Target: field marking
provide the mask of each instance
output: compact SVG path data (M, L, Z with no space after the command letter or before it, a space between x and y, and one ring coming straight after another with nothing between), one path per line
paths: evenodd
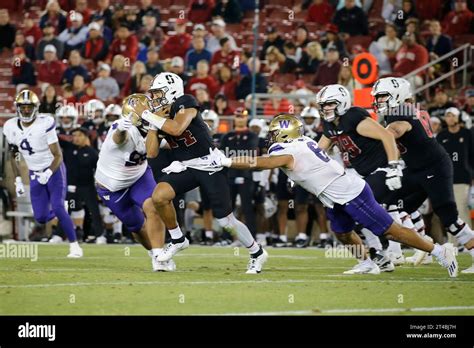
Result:
M233 284L276 284L280 283L284 284L301 283L328 283L341 282L354 283L375 282L379 283L381 282L404 283L409 282L446 283L453 283L453 280L447 279L430 278L410 279L397 279L395 280L374 278L373 280L365 279L330 280L324 279L319 279L305 280L301 279L277 280L269 280L265 279L259 280L232 280L210 281L130 281L108 282L84 282L62 283L28 284L0 285L0 289L7 288L46 288L55 287L90 286L115 285L119 286L140 285L170 285L174 286L187 285L214 285L218 284L222 285ZM474 281L463 280L461 281L457 281L456 283L474 283Z
M347 314L370 313L381 313L416 312L430 312L441 311L464 310L474 310L474 306L445 306L443 307L424 307L402 308L362 308L346 309L306 310L284 311L262 312L256 312L236 313L194 314L198 316L203 315L232 316L252 316L283 315L303 315L326 314Z

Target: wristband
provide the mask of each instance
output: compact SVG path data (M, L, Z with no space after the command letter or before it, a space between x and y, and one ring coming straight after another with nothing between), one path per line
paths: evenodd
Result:
M232 159L230 158L223 158L221 163L223 163L221 164L225 167L230 167L232 164Z
M150 111L148 110L146 110L142 113L141 118L147 121L152 125L161 130L163 126L167 119L163 117L154 114Z
M22 184L22 180L21 176L17 176L15 179L15 183L18 184Z

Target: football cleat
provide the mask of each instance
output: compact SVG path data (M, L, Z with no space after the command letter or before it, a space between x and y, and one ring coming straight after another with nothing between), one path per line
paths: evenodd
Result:
M420 250L417 249L414 254L410 260L410 263L412 263L416 266L420 265L421 264L428 264L432 262L432 257L430 256L428 252ZM423 238L431 242L433 242L432 238L424 234Z
M101 244L99 245L107 244L107 238L104 236L100 236L96 238L95 241L96 244Z
M295 241L295 246L298 248L304 248L308 246L309 240L308 236L304 233L300 233L296 236Z
M246 274L257 274L261 272L264 264L267 260L268 258L268 254L265 249L261 248L262 252L259 256L250 258L247 269Z
M388 252L388 257L392 262L395 266L399 266L405 263L405 258L403 254L400 254L392 252Z
M156 272L172 272L176 270L176 265L173 259L167 260L169 261L161 262L157 261L156 258L152 258L152 263L153 271Z
M66 256L69 258L81 258L83 255L83 251L81 247L80 246L70 245L70 251L68 255Z
M381 273L381 271L379 267L374 261L369 258L367 258L367 259L361 262L360 262L351 269L343 272L343 274L351 275L356 274L372 274L376 275Z
M474 265L466 269L461 271L461 273L466 274L474 274Z
M49 243L55 244L62 243L63 241L63 239L59 236L57 235L53 235L49 241Z
M373 260L377 265L379 268L381 272L391 272L395 270L395 266L388 256L387 258L384 251L377 251L374 256Z
M456 257L457 253L457 249L453 245L452 243L447 243L441 246L443 250L441 254L437 259L438 263L445 268L447 268L449 276L453 278L458 276L459 269L458 264Z
M176 253L189 247L189 241L184 236L184 241L180 243L174 243L172 242L167 244L166 248L156 257L157 261L162 262L169 261Z

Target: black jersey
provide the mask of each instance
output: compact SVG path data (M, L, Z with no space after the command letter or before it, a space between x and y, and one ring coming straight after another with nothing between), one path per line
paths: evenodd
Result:
M397 143L400 154L409 169L417 170L427 167L440 160L443 156L447 156L447 151L435 140L430 124L430 116L426 111L418 110L413 106L408 104L403 104L395 108L391 108L389 114L385 116L385 121L387 125L397 121L406 121L412 126L411 130L407 132L397 140Z
M339 123L337 126L332 122L323 121L323 134L339 147L340 151L343 153L343 157L347 159L353 168L362 176L366 176L370 174L378 168L387 166L387 156L381 141L360 135L356 130L359 123L367 118L370 118L370 114L366 110L359 107L351 107L344 115L339 118Z
M170 119L174 119L178 112L183 109L193 108L197 110L197 114L193 119L190 124L180 136L172 136L167 133L165 138L173 152L173 157L179 161L183 161L205 156L209 154L209 148L214 148L214 146L208 126L202 119L198 102L192 95L183 95L176 100L172 105L170 111Z
M73 151L74 147L72 143L72 137L71 130L66 130L59 126L56 130L58 136L59 144L62 150L63 156L63 161L66 167L67 178L67 182L70 183L74 180L72 180L74 169L76 164L74 160Z

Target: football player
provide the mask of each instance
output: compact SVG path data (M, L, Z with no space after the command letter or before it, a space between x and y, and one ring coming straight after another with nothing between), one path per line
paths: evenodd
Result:
M5 123L3 131L12 153L11 161L15 178L15 184L17 196L21 196L26 192L18 169L19 153L23 156L29 169L30 183L30 196L35 219L39 224L44 224L57 217L62 228L65 232L70 244L70 251L67 256L71 258L79 258L83 256L83 252L77 241L75 227L65 208L66 190L67 185L66 176L66 171L56 131L56 122L52 116L38 116L39 100L36 94L29 90L23 90L15 98L16 117L10 119Z

